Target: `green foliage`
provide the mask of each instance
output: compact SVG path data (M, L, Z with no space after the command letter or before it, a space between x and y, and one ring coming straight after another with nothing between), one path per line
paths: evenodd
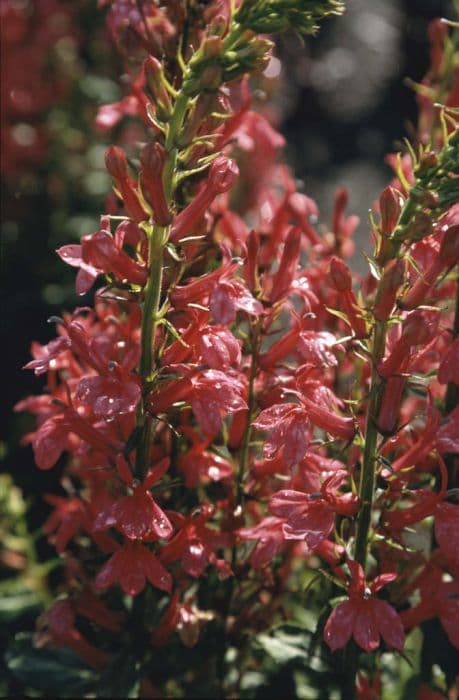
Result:
M318 28L318 22L327 16L341 14L344 10L344 4L338 0L245 0L241 5L236 15L236 19L243 27L259 33L274 33L292 30L301 34L314 34Z
M64 698L80 697L94 689L96 674L83 663L80 658L68 649L39 649L34 647L31 635L19 634L5 655L6 665L15 678L24 684L40 691Z

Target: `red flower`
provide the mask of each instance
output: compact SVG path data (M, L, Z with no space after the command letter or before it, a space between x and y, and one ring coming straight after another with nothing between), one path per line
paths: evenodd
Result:
M402 325L402 332L400 337L394 344L392 348L384 360L379 364L378 369L379 373L385 378L396 373L404 361L406 357L410 355L411 347L418 345L425 345L434 337L437 332L440 316L438 311L429 311L417 310L408 314Z
M215 435L220 429L223 417L228 414L236 412L248 407L241 395L243 391L243 385L237 377L226 374L219 370L205 370L191 378L193 387L190 399L193 411L197 420L206 435Z
M217 323L226 324L231 324L236 320L237 311L241 310L252 316L258 316L262 313L263 308L260 302L256 300L245 286L241 280L237 279L220 279L214 287L210 299L209 305L213 315Z
M230 330L224 327L207 326L203 333L199 335L198 346L199 351L206 364L213 369L222 370L233 365L239 365L241 361L241 341L237 340Z
M235 162L221 155L215 159L209 169L208 178L204 186L198 193L192 201L184 210L177 215L172 226L170 236L170 240L175 243L180 241L184 236L192 234L194 226L204 214L217 196L217 195L228 191L234 184L239 174L239 170Z
M284 533L283 531L284 519L276 517L266 517L254 526L241 528L237 531L237 535L240 539L250 541L256 539L257 543L251 554L250 559L250 564L255 568L261 568L271 563L272 559L282 546L284 542Z
M140 399L141 394L141 390L137 379L129 378L129 374L125 372L118 372L118 376L101 376L85 377L80 380L75 396L78 400L90 406L96 415L110 417L126 413L130 413L134 411Z
M178 458L177 466L184 475L186 488L193 488L203 481L219 481L232 477L234 473L234 469L232 464L221 456L206 449L211 442L210 438L200 442L193 430L188 429L188 426L182 426L181 432L186 435L192 440L193 444L185 453Z
M34 344L32 348L33 354L36 359L29 362L24 366L24 369L33 369L37 376L43 374L51 369L55 369L57 364L56 359L59 355L70 347L71 343L69 338L65 336L61 336L52 340L46 345L42 346Z
M426 568L415 581L411 588L413 590L419 589L421 597L420 604L402 612L400 616L405 627L409 629L432 617L438 617L452 645L459 649L459 584L457 580L449 581L444 581L442 571L432 564L428 564Z
M180 559L184 571L191 576L197 578L201 576L209 564L214 564L221 578L225 578L233 574L229 565L224 559L218 559L215 550L231 545L231 539L229 534L220 532L207 526L206 522L212 516L212 509L202 505L200 514L195 516L187 517L177 514L174 517L179 528L178 534L164 546L161 555L161 559L164 563L168 564Z
M357 562L347 561L352 575L352 580L349 586L349 599L339 604L330 615L324 629L324 639L333 652L345 646L352 636L358 645L368 653L379 647L381 635L389 647L402 650L404 643L403 625L399 616L393 607L385 601L374 597L374 593L395 578L396 574L384 574L375 578L373 582L367 588L362 567Z
M263 454L268 459L272 459L281 453L287 466L293 466L302 460L307 450L311 430L307 415L300 405L293 403L276 404L262 411L252 425L259 430L269 431L270 436L263 445Z
M90 644L82 635L75 625L75 614L69 599L64 600L57 600L44 614L38 621L39 632L38 633L38 638L41 643L45 642L49 640L56 646L67 646L87 662L90 667L100 670L106 665L108 658L106 653Z
M111 508L109 518L109 524L115 524L127 538L132 540L139 539L143 540L162 539L168 539L173 533L173 527L163 510L157 504L147 489L151 488L164 474L168 468L170 462L169 458L163 459L154 467L149 472L143 483L134 485L127 464L121 467L123 458L118 461L120 473L129 486L133 485L133 493L122 498L115 502Z
M448 502L438 502L436 506L435 515L435 537L439 547L443 553L447 561L459 572L459 506Z
M459 337L457 337L451 344L442 359L438 369L438 381L442 384L453 382L459 385Z
M351 493L338 496L338 489L346 479L347 475L345 471L338 471L323 482L320 494L308 494L300 491L288 490L280 491L273 495L270 501L270 509L274 514L287 520L283 527L284 539L304 540L309 548L313 549L329 536L334 527L336 514L351 516L355 514L358 509L358 499Z
M145 546L138 542L128 541L119 548L105 564L96 577L95 586L99 589L107 588L117 582L126 594L134 596L141 592L144 588L147 579L155 587L167 592L171 592L172 579L169 573L154 554Z
M85 529L88 533L90 530L87 511L84 503L78 498L64 498L53 495L49 495L44 498L47 502L54 506L54 510L43 525L43 530L49 537L54 531L56 532L54 544L59 555L64 552L68 543L79 529Z

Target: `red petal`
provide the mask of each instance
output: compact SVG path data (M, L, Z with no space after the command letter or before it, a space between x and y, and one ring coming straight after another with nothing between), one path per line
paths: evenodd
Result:
M300 462L303 458L307 450L308 444L308 431L309 423L303 412L295 412L291 417L285 430L285 441L283 455L286 464L291 467Z
M385 601L378 599L372 599L373 613L374 617L378 624L380 632L384 640L389 647L394 648L401 651L404 645L404 631L402 622L399 616L393 607Z
M67 431L64 431L62 425L52 418L41 425L39 429L34 436L32 444L36 463L39 468L44 469L49 469L53 467L65 449L67 444Z
M144 548L143 559L145 574L152 585L160 589L170 593L172 586L172 578L169 572L164 567L156 556L148 550Z
M374 611L373 599L356 602L355 615L353 629L353 635L356 642L359 646L369 653L375 650L379 646L380 642L379 623L375 620Z
M439 546L448 561L452 561L459 566L459 506L457 505L445 502L438 505L436 510L435 523L435 536Z
M301 509L301 513L309 504L309 499L308 495L302 492L293 490L281 490L273 495L270 500L269 508L271 512L280 517L289 517L293 511Z
M117 550L105 564L96 576L95 583L95 588L100 589L107 588L116 582L119 574L119 570L122 566L123 562L122 550Z
M332 530L335 522L335 516L332 510L326 505L320 502L310 502L306 511L292 514L283 528L284 535L286 539L299 539L304 540L309 548L313 549L326 539Z
M324 640L333 652L345 646L351 637L355 613L354 607L351 601L347 600L337 606L333 611L328 619L324 629Z

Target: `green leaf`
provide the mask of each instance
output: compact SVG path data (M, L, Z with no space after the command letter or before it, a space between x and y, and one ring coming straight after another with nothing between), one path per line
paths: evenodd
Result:
M258 635L256 639L257 645L261 647L265 652L275 660L278 665L283 665L295 660L306 658L306 651L304 647L305 639L305 635L290 635L277 631L276 636L272 636L265 634Z
M0 622L4 624L9 624L21 615L34 612L39 610L41 603L36 592L27 588L19 588L16 580L16 587L14 591L2 592L0 599Z
M31 635L19 634L5 655L6 665L12 674L25 685L62 698L80 697L94 689L97 677L95 672L86 666L78 656L68 649L40 649L33 646Z
M137 698L139 695L139 689L140 683L138 665L134 656L123 650L116 655L104 670L100 677L97 687L97 697L130 698Z

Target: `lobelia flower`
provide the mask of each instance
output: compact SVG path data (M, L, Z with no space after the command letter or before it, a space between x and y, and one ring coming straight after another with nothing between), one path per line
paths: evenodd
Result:
M309 548L313 549L328 538L334 527L337 514L349 517L354 515L359 509L359 499L351 493L338 496L338 490L348 477L347 473L343 471L338 471L325 480L319 494L312 494L291 490L285 490L277 492L271 497L269 508L274 515L287 519L282 529L285 539L293 539L304 540Z
M440 313L436 310L416 310L409 313L402 323L401 334L397 341L393 344L385 358L378 364L378 372L385 378L396 373L405 360L406 356L410 354L411 348L418 345L425 345L434 338L437 332L440 318Z
M438 380L441 384L445 384L452 382L459 385L459 337L457 337L451 344L447 350L440 363L437 376Z
M209 305L214 318L219 324L230 324L236 320L236 315L239 310L245 311L249 315L257 317L263 312L263 307L259 301L255 299L240 279L224 279L220 278L213 288L213 290L210 296Z
M116 146L110 146L105 155L105 162L107 170L114 180L117 188L119 191L125 207L128 213L136 223L140 223L148 219L148 215L142 204L135 187L129 176L126 156L123 150Z
M89 291L99 275L104 274L113 274L118 281L127 281L135 285L144 285L147 278L147 271L145 265L139 263L129 256L122 248L125 241L131 243L134 247L138 244L143 245L145 238L143 232L132 222L123 222L118 227L113 237L110 232L110 220L104 216L101 220L101 229L94 233L83 237L81 244L73 244L62 246L56 251L63 261L72 266L80 268L76 280L76 288L77 294L82 295Z
M203 441L199 439L195 432L189 428L190 427L185 425L180 427L180 433L185 435L191 439L192 445L184 454L179 456L177 463L179 469L184 475L186 488L194 488L200 483L208 481L219 481L231 478L234 473L234 468L230 461L224 458L220 455L207 449L211 445L212 441L209 437Z
M368 334L363 312L352 289L352 275L347 265L339 258L332 256L330 263L330 277L333 285L339 293L337 300L348 322L357 338L365 338Z
M75 614L70 600L66 599L62 600L58 600L38 619L37 623L38 631L35 636L35 644L40 645L49 642L58 647L64 646L70 648L84 660L90 667L100 670L106 665L109 657L105 652L89 643L75 626Z
M142 168L140 177L141 181L142 190L148 202L153 207L153 218L156 223L162 226L168 225L172 219L164 190L163 179L163 171L166 161L167 155L163 146L157 142L148 144L141 150L141 162Z
M203 187L194 198L191 203L176 216L172 225L170 235L170 240L175 243L179 242L185 236L190 234L195 224L204 214L218 195L228 191L234 184L237 179L239 172L238 168L235 162L223 156L218 156L212 163L209 169L208 177Z
M426 302L427 299L443 271L454 266L459 261L459 225L454 225L447 228L443 235L438 253L428 268L423 271L421 275L403 298L402 303L403 308L408 309L413 309Z
M293 227L288 234L285 240L282 256L279 262L279 266L272 280L272 287L268 297L270 302L274 303L287 296L290 291L292 282L295 278L300 255L301 231L298 227Z
M257 543L250 556L250 564L256 569L262 568L270 564L273 558L282 547L285 540L283 528L286 519L271 516L267 516L254 526L239 528L236 532L237 537L243 540L251 541L255 540Z
M216 568L220 578L226 578L232 574L232 570L226 561L217 557L216 550L225 547L231 546L232 541L231 534L212 529L205 524L214 513L213 508L203 504L198 515L186 516L176 513L172 516L177 525L178 533L163 548L161 554L161 561L168 565L180 559L183 570L189 575L196 578L202 576L208 565L213 564Z
M459 649L459 584L457 580L444 581L443 571L431 561L410 586L411 591L419 589L421 600L417 605L401 612L400 617L406 629L410 629L433 617L438 617L451 643L455 648Z
M215 435L220 430L223 418L227 415L247 408L246 402L242 396L245 387L237 374L224 373L218 370L209 369L198 373L191 378L192 388L190 394L190 401L195 417L203 431L207 435Z
M80 529L90 532L91 528L86 505L83 501L78 498L64 498L49 494L44 498L50 505L54 506L54 510L43 525L43 532L49 537L55 530L54 545L58 553L61 554L65 551L69 542Z
M169 467L170 461L168 457L161 460L156 466L151 468L142 483L136 483L133 479L129 466L124 458L120 457L117 461L118 469L126 485L132 488L132 493L121 498L112 505L107 515L108 525L115 525L129 540L148 540L169 539L173 533L173 526L164 512L155 501L148 490L165 474Z
M379 647L381 637L389 647L402 651L404 644L404 635L402 621L393 607L386 601L376 598L374 594L397 577L396 573L386 573L376 577L371 583L367 585L362 567L356 562L348 560L348 565L351 571L351 579L348 590L349 598L335 608L328 619L324 629L324 638L331 650L335 651L345 646L352 637L361 648L368 653L372 652Z
M122 545L117 545L117 549L96 576L95 583L96 589L105 589L117 582L125 593L132 596L138 595L144 588L147 580L155 587L170 594L172 583L172 577L159 560L148 547L137 541L128 540Z

